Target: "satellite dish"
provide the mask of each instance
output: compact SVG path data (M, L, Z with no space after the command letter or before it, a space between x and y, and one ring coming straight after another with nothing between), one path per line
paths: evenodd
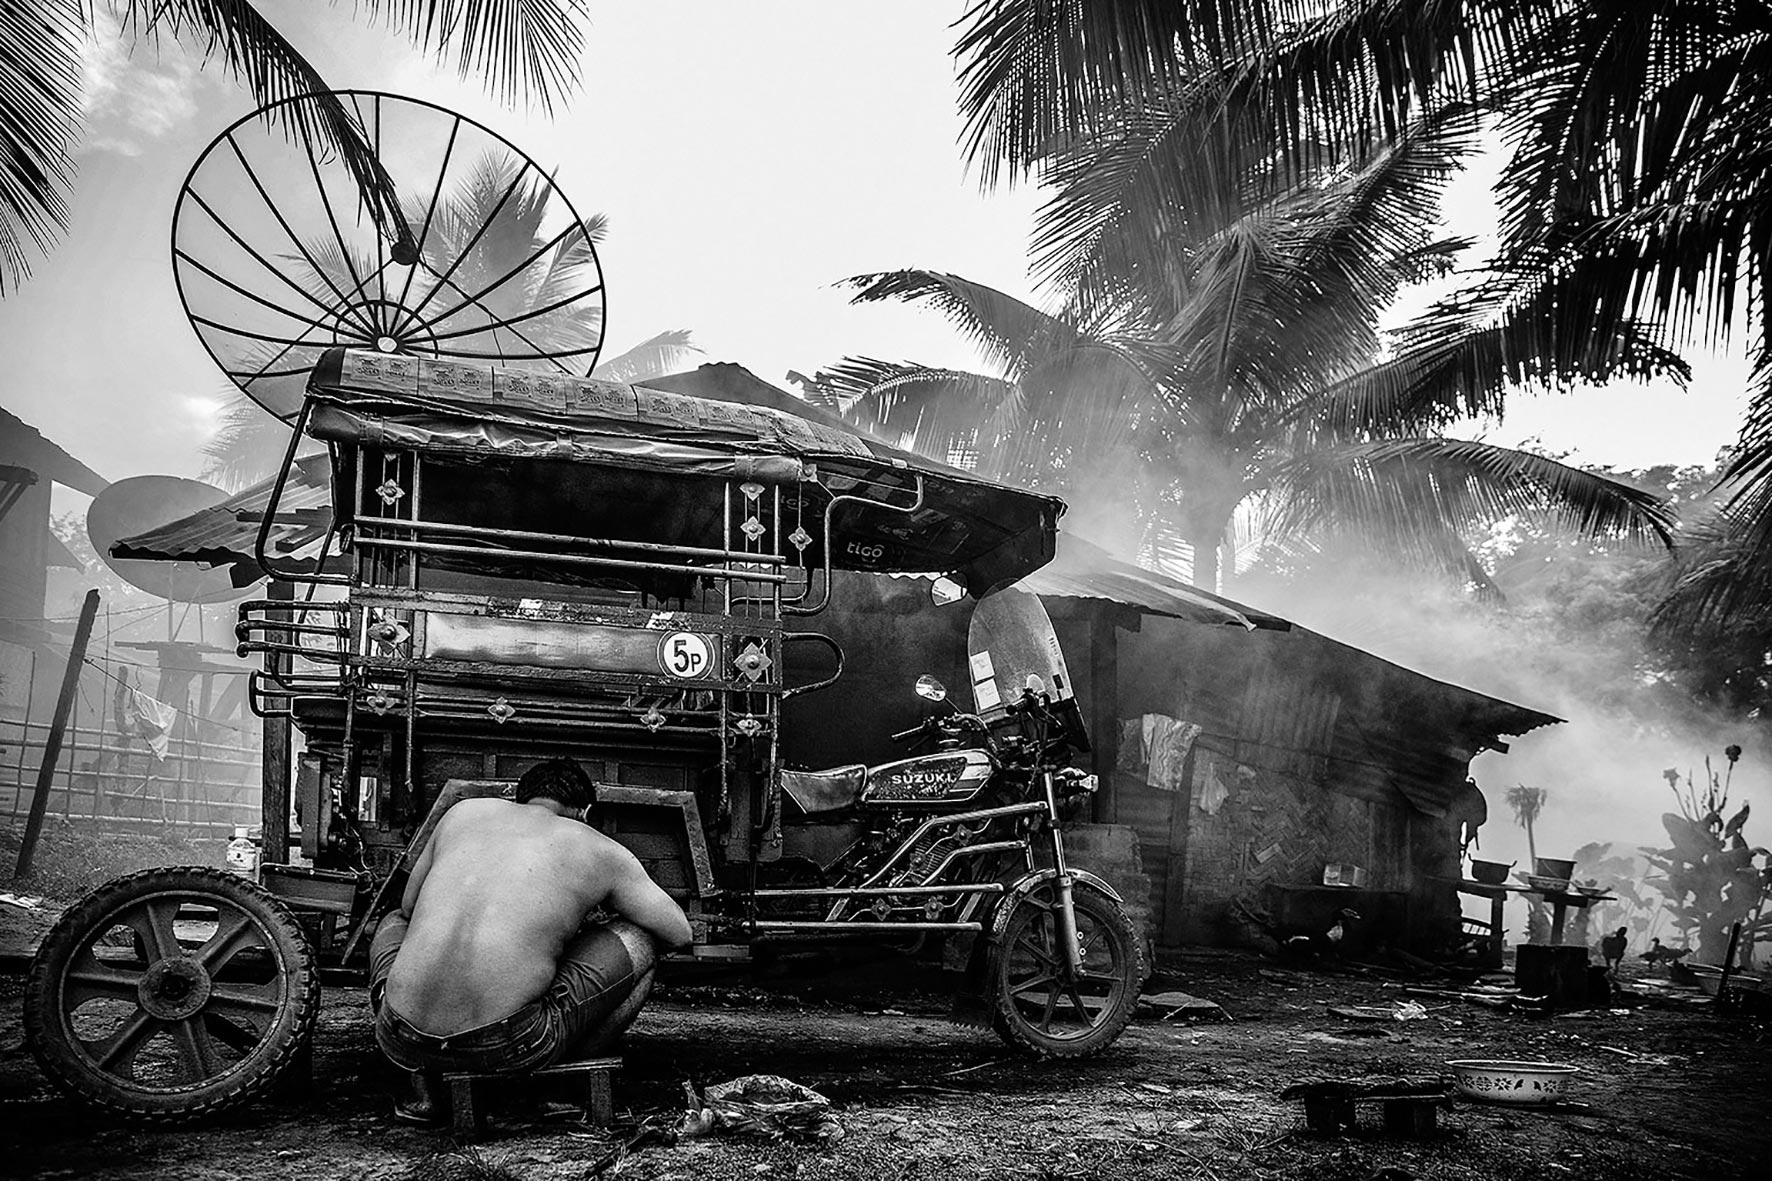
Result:
M304 402L308 372L325 349L342 346L445 360L474 361L563 377L586 376L596 363L603 339L604 287L595 245L599 225L581 218L546 169L485 125L433 104L377 91L343 91L283 99L236 121L208 146L191 169L175 206L172 237L173 268L181 301L205 348L240 389L283 422L293 422ZM338 103L371 152L404 223L395 238L370 215L358 174L316 129L327 124Z
M167 475L145 475L114 482L89 504L86 528L93 547L114 572L135 587L171 601L200 604L239 600L255 590L255 585L235 586L230 566L215 567L201 562L114 558L110 550L120 540L148 532L225 502L231 496L225 490L199 481Z

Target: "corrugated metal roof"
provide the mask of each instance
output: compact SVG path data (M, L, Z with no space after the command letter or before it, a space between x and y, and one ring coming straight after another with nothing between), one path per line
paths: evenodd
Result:
M254 555L261 517L268 507L276 482L273 478L243 490L222 503L143 533L120 539L112 547L111 556L123 559L202 562L214 566L238 564L258 569ZM332 519L329 457L322 453L297 460L278 503L279 516L300 513L303 519L273 524L268 543L272 553L287 554L320 538ZM248 578L235 577L238 586L263 574L249 573Z
M1232 624L1248 629L1288 630L1292 625L1287 621L1203 591L1162 573L1146 570L1115 558L1106 551L1061 529L1053 561L1022 579L1021 585L1039 595L1049 597L1106 600L1130 606L1147 613L1212 624Z

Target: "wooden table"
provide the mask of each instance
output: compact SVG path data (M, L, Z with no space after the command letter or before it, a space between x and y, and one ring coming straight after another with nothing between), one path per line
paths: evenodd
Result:
M1582 910L1598 902L1612 900L1614 896L1607 894L1594 895L1571 891L1567 892L1540 889L1536 887L1511 883L1492 884L1466 879L1443 879L1454 884L1459 893L1490 899L1491 907L1489 940L1491 962L1501 964L1504 951L1502 920L1503 903L1509 895L1516 894L1540 897L1551 905L1553 909L1550 942L1553 946L1561 946L1567 916L1569 909Z

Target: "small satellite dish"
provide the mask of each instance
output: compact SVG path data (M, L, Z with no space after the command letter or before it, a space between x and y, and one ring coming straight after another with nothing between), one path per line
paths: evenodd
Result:
M171 601L197 604L235 601L255 591L256 585L235 586L229 566L213 567L202 562L114 558L110 550L119 540L145 533L225 502L231 496L225 490L196 480L166 475L145 475L114 482L90 503L87 515L87 529L92 546L115 573L135 587Z

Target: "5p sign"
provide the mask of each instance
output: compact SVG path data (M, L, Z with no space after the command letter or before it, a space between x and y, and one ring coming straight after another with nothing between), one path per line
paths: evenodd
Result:
M663 671L674 678L687 680L703 678L712 666L714 649L711 638L701 633L679 631L666 634L659 644L659 662Z

